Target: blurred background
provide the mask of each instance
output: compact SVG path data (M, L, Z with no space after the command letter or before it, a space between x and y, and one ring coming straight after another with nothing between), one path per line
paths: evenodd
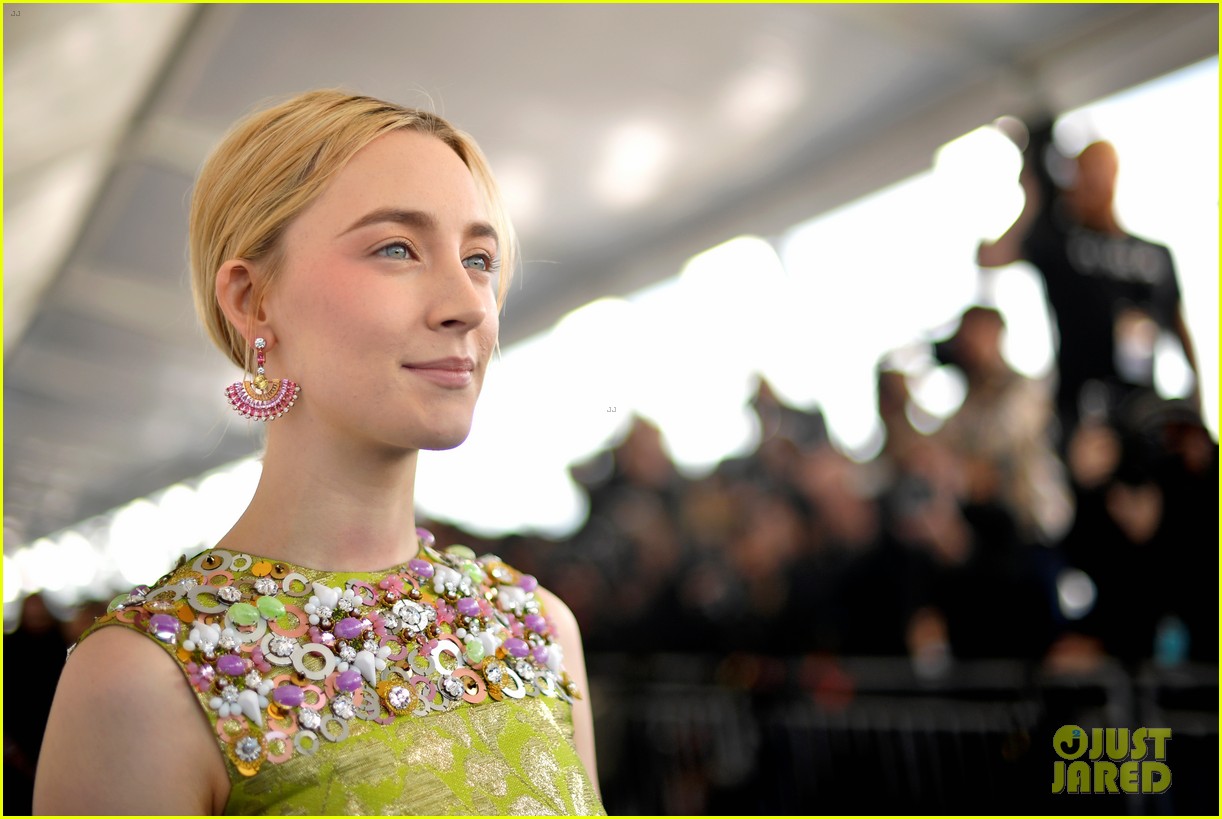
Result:
M259 429L229 412L221 391L238 376L197 329L187 285L186 214L193 176L208 151L243 113L306 89L336 86L438 111L479 140L505 191L525 249L471 437L459 450L422 456L416 503L439 540L498 554L561 594L581 621L588 651L603 794L610 813L1064 812L1050 792L1053 732L1059 725L1172 727L1168 794L1075 800L1076 811L1217 813L1218 8L1201 4L482 6L478 5L4 5L4 676L33 662L57 676L65 648L117 592L159 576L180 555L211 545L237 518L258 479ZM1051 409L1057 337L1040 275L1024 262L982 272L975 248L1003 233L1021 211L1022 126L1045 126L1065 156L1107 138L1121 157L1115 210L1125 229L1171 248L1196 370L1167 331L1152 339L1153 383L1149 392L1075 438ZM52 686L40 687L26 707L5 712L5 813L23 812ZM973 403L974 366L986 359L1031 396L1021 419Z

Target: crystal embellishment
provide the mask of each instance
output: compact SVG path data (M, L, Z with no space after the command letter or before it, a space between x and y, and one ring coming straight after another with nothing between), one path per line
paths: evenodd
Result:
M452 700L456 700L462 697L465 690L461 681L453 676L448 676L443 679L440 687L444 696Z
M346 695L339 695L332 700L331 705L331 712L342 719L350 719L354 717L356 712L352 698Z
M391 706L397 709L405 708L410 702L410 692L404 686L393 686L386 697Z
M239 739L234 746L234 752L242 761L250 763L255 761L260 757L261 749L259 742L252 737L247 736Z
M278 634L269 641L269 649L275 656L283 658L290 657L293 653L296 646L292 639Z

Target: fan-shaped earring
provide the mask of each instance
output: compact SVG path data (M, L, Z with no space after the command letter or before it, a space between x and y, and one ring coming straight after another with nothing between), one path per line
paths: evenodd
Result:
M268 379L265 374L265 356L266 340L261 337L255 339L254 345L256 352L256 371L253 379L235 383L226 388L225 393L233 409L241 415L249 419L264 421L272 420L287 412L294 404L300 392L300 387L288 379Z

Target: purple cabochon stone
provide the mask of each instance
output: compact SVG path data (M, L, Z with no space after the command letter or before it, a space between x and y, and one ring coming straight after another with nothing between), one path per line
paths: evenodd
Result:
M423 542L425 546L432 547L435 543L435 536L428 530L421 527L417 527L416 532L419 539Z
M349 670L339 673L336 679L336 686L341 690L347 692L352 692L358 690L362 687L362 677L359 671L350 668Z
M419 577L424 578L431 578L434 573L434 569L431 563L419 558L414 558L408 562L408 568Z
M524 619L526 627L535 632L542 633L546 627L546 621L541 615L535 614L527 614Z
M363 625L359 619L352 617L346 617L334 625L334 634L341 639L352 639L357 637L363 632Z
M533 648L532 653L534 660L541 665L546 665L548 658L548 650L546 646L537 646Z
M238 676L245 673L245 662L240 656L233 654L225 654L218 658L216 665L219 671L224 674L232 676Z
M538 586L538 581L533 575L525 574L520 577L519 585L525 592L533 592Z
M281 705L287 707L296 707L300 705L304 702L304 692L299 686L288 684L275 688L272 695L276 702Z
M521 639L512 637L505 640L504 647L507 653L516 658L525 658L529 653L529 646Z
M456 607L459 613L465 616L472 617L478 616L480 612L480 608L478 602L474 598L467 597L457 600Z
M164 642L170 642L174 640L178 631L179 621L176 617L166 614L155 614L150 619L148 627L148 631L158 639Z

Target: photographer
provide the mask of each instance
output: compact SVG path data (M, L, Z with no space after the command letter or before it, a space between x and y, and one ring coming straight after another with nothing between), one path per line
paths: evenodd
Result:
M1114 201L1118 163L1115 147L1104 141L1089 145L1072 161L1058 154L1052 144L1051 122L1032 128L1024 152L1023 186L1026 194L1025 208L1013 226L996 241L979 245L977 262L983 267L999 267L1022 259L1034 264L1043 279L1059 335L1057 411L1061 424L1061 447L1063 452L1084 416L1111 417L1121 402L1134 392L1153 388L1154 345L1161 330L1176 335L1195 376L1197 369L1194 351L1182 314L1179 284L1169 249L1126 233L1115 216ZM1070 179L1064 187L1058 185L1048 167L1048 160L1066 165Z

